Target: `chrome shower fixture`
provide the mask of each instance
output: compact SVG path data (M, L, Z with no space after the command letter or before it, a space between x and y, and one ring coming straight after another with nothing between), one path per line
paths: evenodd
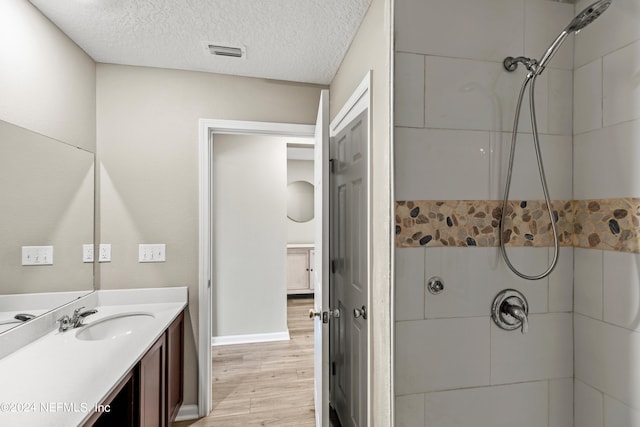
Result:
M578 32L599 17L611 4L613 0L599 0L587 7L581 12L567 25L550 46L539 61L524 57L507 57L503 62L504 67L509 71L514 71L517 67L518 63L523 63L529 71L535 75L540 75L565 40L570 34Z
M557 220L553 213L543 165L537 126L534 95L536 78L540 75L568 36L579 31L599 17L611 4L613 0L598 0L579 13L560 34L546 51L540 60L523 57L507 57L503 62L505 69L510 72L515 71L520 62L527 68L528 72L521 88L517 103L513 128L511 147L499 228L499 235L500 249L506 264L519 277L529 280L537 280L547 277L557 265L559 249L559 243L556 224ZM518 125L524 93L530 82L529 97L532 132L541 183L549 217L554 241L554 254L550 265L543 273L535 275L527 275L517 270L510 261L505 246L505 237L504 228L513 168L514 157L517 138Z

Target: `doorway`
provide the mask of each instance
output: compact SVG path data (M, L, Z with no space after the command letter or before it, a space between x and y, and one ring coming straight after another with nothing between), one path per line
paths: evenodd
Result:
M200 174L199 257L199 299L200 303L198 339L198 375L199 379L198 394L198 410L199 416L204 417L210 413L212 401L211 386L212 286L212 274L213 270L212 259L214 237L212 223L213 201L211 184L213 176L212 166L213 142L216 135L261 135L278 136L290 138L314 138L316 126L279 123L215 120L204 120L200 121L200 159L199 170Z
M367 120L362 127L365 137L366 150L362 152L362 161L366 166L362 179L366 184L363 194L359 222L364 224L359 238L366 240L360 258L363 268L360 282L367 292L357 307L345 306L343 315L352 315L360 313L356 318L357 322L351 322L351 327L363 320L370 322L372 313L367 313L365 320L362 315L371 305L371 223L370 164L371 120L370 101L371 73L369 73L329 126L328 121L328 90L322 93L316 126L275 123L209 120L200 120L200 232L199 297L200 303L198 341L198 364L199 378L198 409L200 416L205 416L211 411L211 270L211 243L213 239L211 232L211 171L210 166L212 135L219 133L242 134L252 133L296 137L314 137L316 141L314 169L315 198L317 225L314 277L314 308L311 314L314 320L315 361L314 365L316 426L323 427L329 426L329 399L330 377L329 350L329 324L331 319L337 316L336 309L329 304L329 140L329 127L333 136L337 135L356 118L364 113ZM353 420L350 425L366 425L371 419L371 378L372 374L371 327L360 328L359 339L364 339L365 344L359 347L358 359L364 363L350 363L350 370L359 374L358 403L351 407L350 411L357 407L358 414L345 419ZM347 304L352 306L355 299L351 298Z

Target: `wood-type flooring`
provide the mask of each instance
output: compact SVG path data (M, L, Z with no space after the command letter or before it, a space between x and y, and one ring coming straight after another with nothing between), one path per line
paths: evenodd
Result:
M291 340L282 342L217 346L212 348L212 411L209 416L198 420L185 421L173 423L173 427L188 427L277 426L304 427L315 426L313 363L314 346L313 341L313 323L308 316L309 309L313 307L313 298L297 298L288 300L288 324Z

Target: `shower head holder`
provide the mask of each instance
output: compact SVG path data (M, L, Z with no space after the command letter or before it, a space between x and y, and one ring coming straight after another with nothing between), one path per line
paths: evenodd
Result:
M537 69L538 64L537 60L521 56L515 57L509 56L504 59L503 64L504 67L507 71L512 72L516 70L520 62L526 67L528 71L535 73Z

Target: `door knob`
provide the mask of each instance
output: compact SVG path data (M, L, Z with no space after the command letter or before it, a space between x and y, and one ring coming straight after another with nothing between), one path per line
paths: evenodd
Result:
M322 313L314 311L314 309L309 309L308 316L309 314L309 318L313 320L316 317L320 318Z
M360 309L357 308L353 310L354 319L355 318L363 317L361 318L366 319L367 319L367 311L366 306L363 305Z

